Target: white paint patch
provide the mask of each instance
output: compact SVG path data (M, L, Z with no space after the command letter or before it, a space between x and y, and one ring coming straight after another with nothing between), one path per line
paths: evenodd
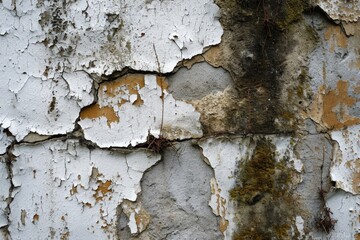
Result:
M333 214L333 219L337 220L334 230L328 236L330 240L349 239L358 239L360 232L360 224L359 220L360 212L360 196L355 196L349 193L339 190L332 196L327 200L327 204Z
M144 75L144 88L137 84L136 89L140 98L144 102L139 105L134 105L129 94L129 89L124 85L118 85L114 82L114 87L109 95L110 87L100 87L98 102L99 107L111 109L117 120L111 122L104 116L100 116L93 118L83 118L79 121L79 125L83 128L85 138L95 143L101 147L126 147L130 145L135 146L140 143L146 142L149 134L157 137L161 134L166 138L170 140L192 138L198 138L202 136L202 131L200 121L200 115L193 106L184 102L175 100L172 95L158 85L156 75ZM125 78L121 78L115 81L121 82Z
M156 156L144 151L136 151L128 153L123 153L96 149L91 151L73 140L54 141L33 145L20 145L15 147L14 152L18 159L13 163L13 182L16 188L11 206L11 210L9 231L13 239L59 239L63 237L71 239L103 239L112 238L116 235L117 207L125 199L135 201L140 190L140 181L145 171L160 160L160 156Z
M321 0L318 2L318 6L324 10L329 16L331 18L334 20L340 20L348 22L356 22L360 16L360 2L357 0L348 0L344 1L334 0Z
M0 228L4 227L4 226L8 225L8 221L7 216L6 209L8 205L7 200L9 196L10 184L9 174L7 168L4 157L0 157Z
M331 138L337 142L338 146L335 151L333 164L331 168L331 179L336 182L336 187L340 188L344 190L353 194L360 194L360 125L354 125L356 126L349 127L345 130L331 132Z
M301 240L303 238L305 234L304 229L304 221L302 217L300 216L296 216L295 222L298 233L299 231L299 236Z
M42 135L64 134L73 130L75 121L78 117L81 107L92 103L93 99L89 86L92 82L90 78L86 75L79 75L78 72L73 74L66 74L66 78L69 79L69 83L60 77L55 79L43 80L39 78L29 77L23 85L15 92L9 90L6 84L0 85L0 94L5 101L0 101L0 123L3 128L8 128L11 133L15 136L18 141L23 139L29 132L35 132ZM80 88L78 84L83 85Z
M212 209L214 214L221 217L220 224L220 229L224 230L224 240L232 239L232 233L235 232L237 224L235 217L235 211L233 203L230 198L229 192L234 188L236 179L238 172L235 173L235 169L239 169L239 164L249 159L251 156L256 146L254 141L251 141L251 138L247 137L241 138L227 138L210 138L199 143L200 146L203 150L203 155L206 157L214 171L215 178L212 178L210 183L212 192L211 198L209 204ZM294 157L293 150L293 144L291 144L291 138L287 137L265 136L271 143L275 145L276 151L275 157L278 161L283 159L290 163Z

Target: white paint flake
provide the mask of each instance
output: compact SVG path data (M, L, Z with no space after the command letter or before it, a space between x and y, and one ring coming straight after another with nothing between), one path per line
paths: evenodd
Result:
M356 22L358 19L360 15L360 2L357 0L348 0L344 1L334 0L321 0L318 2L318 6L324 10L329 16L331 18L334 20L342 20L348 22Z
M135 146L140 143L146 142L149 134L157 137L161 134L166 138L172 140L176 139L197 138L202 136L201 124L199 123L200 115L193 106L184 102L175 100L164 88L165 82L164 78L153 75L132 74L110 82L100 85L98 100L97 104L91 106L81 112L79 124L83 129L85 138L92 141L101 147L126 147L130 145ZM133 96L138 97L135 101Z
M125 153L95 149L91 151L74 140L62 141L58 140L34 145L20 145L15 147L14 152L17 158L13 165L13 182L16 188L11 206L11 210L9 231L13 239L47 239L51 238L58 239L64 238L68 239L102 239L113 238L116 234L117 208L124 199L135 201L140 190L140 181L145 171L160 160L160 156L156 156L144 151L137 151Z
M7 214L6 209L8 205L7 200L9 196L10 186L10 180L9 175L5 161L4 157L0 157L0 229L8 224Z
M91 104L93 100L92 94L90 94L91 88L87 88L91 83L91 79L85 75L81 76L75 73L72 77L65 76L70 79L78 83L68 83L61 77L54 79L43 80L39 78L29 77L21 88L17 92L13 92L8 89L6 84L0 85L0 94L5 101L1 101L0 106L0 122L3 128L8 128L17 140L21 140L30 132L35 132L42 135L64 134L73 130L75 121L78 117L80 109L85 105ZM79 88L77 84L83 84L84 89Z
M359 220L360 212L360 196L355 196L349 193L339 190L327 200L327 205L330 209L332 213L332 218L337 220L333 232L332 230L327 238L331 240L348 239L358 239L360 236L360 218Z
M335 151L334 155L335 159L331 168L331 179L336 182L336 187L340 188L344 190L353 194L360 194L360 125L356 125L340 131L335 131L331 133L331 138L337 142L338 146Z

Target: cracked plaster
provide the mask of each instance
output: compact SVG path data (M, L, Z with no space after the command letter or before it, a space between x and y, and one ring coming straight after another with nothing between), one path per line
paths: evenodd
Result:
M116 234L117 216L116 208L124 199L135 201L140 190L140 181L144 172L153 165L160 160L160 156L156 156L142 150L126 153L96 149L91 151L74 140L61 141L57 140L33 145L21 145L15 146L14 153L16 160L13 164L13 176L12 181L15 188L10 208L12 209L9 218L11 222L9 226L10 235L14 239L38 239L67 237L73 239L91 239L95 236L102 239L111 238Z

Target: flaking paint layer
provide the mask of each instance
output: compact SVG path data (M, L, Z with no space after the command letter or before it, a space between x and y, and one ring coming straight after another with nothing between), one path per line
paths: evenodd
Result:
M194 107L182 101L175 100L167 90L166 78L150 74L146 75L135 74L125 76L111 82L106 82L100 85L99 90L97 103L81 111L79 124L83 128L85 137L101 147L126 147L130 145L134 146L147 141L149 134L157 137L161 136L171 140L176 139L197 138L202 136L202 130L199 120L200 114L196 112Z
M78 141L72 140L61 141L56 140L43 143L28 145L23 144L15 147L16 160L13 164L13 183L16 189L13 193L14 198L10 206L12 210L9 216L10 221L9 230L12 239L45 239L49 238L90 239L94 237L102 239L112 239L116 236L117 216L117 207L126 199L135 201L140 190L140 181L144 172L161 158L143 150L125 153L95 149L90 151L87 147L80 145Z

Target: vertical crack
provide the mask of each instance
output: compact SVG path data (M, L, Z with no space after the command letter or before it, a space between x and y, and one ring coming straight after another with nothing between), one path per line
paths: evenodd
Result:
M6 150L5 159L5 163L8 175L7 177L10 181L9 195L6 199L7 206L5 209L5 211L7 218L8 225L3 228L4 230L4 239L9 240L7 239L11 239L9 228L10 222L10 215L11 211L10 204L12 203L13 199L13 192L15 188L13 181L13 173L12 169L13 165L12 163L16 158L16 157L13 153L15 142L14 140L7 148Z

